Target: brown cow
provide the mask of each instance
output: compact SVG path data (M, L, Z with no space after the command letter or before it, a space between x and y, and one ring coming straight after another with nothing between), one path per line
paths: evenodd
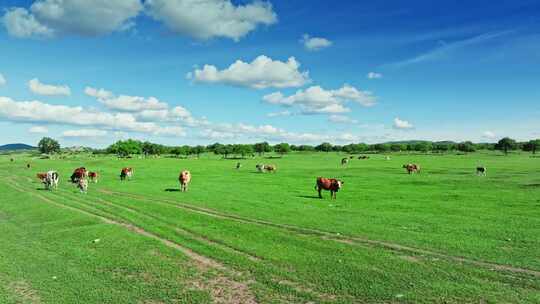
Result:
M256 167L258 171L262 173L267 172L271 172L275 173L277 169L277 166L272 164L257 164Z
M180 187L180 191L185 192L187 192L189 183L191 180L191 175L190 171L186 170L182 170L179 176Z
M36 177L39 179L43 182L45 181L47 177L47 173L38 173L37 172Z
M96 172L89 172L88 174L89 178L92 182L97 183L99 178L99 174Z
M70 178L72 183L78 183L79 180L84 178L88 178L88 172L86 168L85 167L82 167L75 169L73 173Z
M125 180L127 178L128 180L131 179L131 178L133 174L133 169L130 167L126 167L128 168L124 168L121 170L120 177L121 180Z
M421 172L420 171L420 166L416 164L406 164L402 166L407 170L408 174L417 173Z
M332 178L328 178L318 177L316 181L316 185L315 188L318 192L319 198L322 198L321 191L324 190L329 190L331 194L331 198L336 199L336 193L341 189L344 182L340 180Z

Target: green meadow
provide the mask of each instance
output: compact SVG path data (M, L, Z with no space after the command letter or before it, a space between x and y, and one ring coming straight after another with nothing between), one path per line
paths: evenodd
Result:
M467 154L390 154L390 161L380 154L370 154L367 160L353 159L346 165L339 164L345 153L305 153L295 152L281 158L225 159L209 154L187 159L169 157L119 159L115 157L80 155L42 159L23 154L0 157L0 303L431 303L540 303L540 159L524 153L513 153L507 156L494 152L479 152ZM81 165L100 174L99 183L89 183L88 194L82 194L69 180L72 171ZM326 191L320 200L314 187L317 176L339 178L345 182L334 201ZM47 192L34 174L54 169L60 173L59 189ZM188 192L179 192L178 173L184 169L191 170L192 178ZM277 173L257 173L256 163L276 164ZM134 175L130 181L119 181L121 167L134 167ZM422 173L409 175L401 166L405 163L419 163ZM487 168L487 176L477 176L475 170L480 164Z

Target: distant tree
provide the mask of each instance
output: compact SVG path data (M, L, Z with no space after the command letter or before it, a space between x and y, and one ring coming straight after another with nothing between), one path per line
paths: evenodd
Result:
M391 143L390 150L394 152L398 152L403 151L407 149L407 146L402 144L396 143L392 144Z
M281 143L274 146L274 151L279 154L283 157L283 155L288 153L291 151L290 146L288 143Z
M535 154L537 150L540 150L540 139L534 139L536 140L531 140L523 145L523 151L529 151L533 153L531 154Z
M316 151L329 152L332 150L332 144L325 142L315 147L315 149Z
M228 158L229 155L234 153L234 146L230 144L226 144L228 145L221 145L217 147L214 153L218 154L223 156L223 158Z
M342 150L342 146L338 145L334 145L332 148L332 151L339 152L343 151Z
M173 147L170 151L170 153L176 156L177 157L179 157L182 153L182 148L180 147Z
M245 158L246 155L250 155L253 154L253 146L249 144L234 144L236 145L232 145L232 154L238 155L242 157L243 158Z
M381 144L376 144L372 146L372 150L377 151L375 152L381 153L390 151L391 146L390 144L386 144L380 143Z
M310 145L301 145L297 147L298 151L315 151L315 147L314 147Z
M419 142L415 144L414 145L414 150L417 151L426 153L427 152L432 150L432 143L430 142Z
M192 152L194 155L195 153L198 159L202 153L206 152L206 147L205 147L201 145L198 145L192 148Z
M262 143L257 143L252 147L254 147L254 151L260 155L258 156L261 156L268 152L272 152L272 148L268 142L260 142Z
M122 141L118 141L110 146L106 149L108 153L112 154L116 154L121 157L125 157L130 155L133 154L141 154L142 152L142 144L141 142L136 140L128 139L129 140Z
M60 144L55 140L49 137L44 137L39 141L38 146L40 152L46 154L56 153L60 152Z
M466 142L462 142L457 145L457 150L463 152L475 152L475 147L473 143L469 141L464 141Z
M508 137L505 137L498 141L498 142L496 145L496 149L502 151L507 155L509 150L512 150L516 149L517 145L516 141Z
M433 151L442 152L447 152L454 149L454 144L449 142L436 142L438 143L433 143Z

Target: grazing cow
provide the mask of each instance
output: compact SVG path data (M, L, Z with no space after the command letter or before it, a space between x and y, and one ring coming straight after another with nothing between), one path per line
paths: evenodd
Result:
M99 174L96 172L89 172L88 174L89 178L92 182L97 183L99 178Z
M340 180L332 178L328 178L318 177L316 180L316 184L315 188L318 192L319 198L322 198L321 190L329 190L331 194L331 198L336 199L336 193L341 189L344 182Z
M187 192L188 188L188 185L191 180L191 175L190 171L186 170L182 170L179 176L180 187L180 191L185 192Z
M57 172L52 170L45 173L37 173L36 176L44 185L45 189L49 190L56 189L57 189L58 186L59 176Z
M407 170L408 174L417 173L421 172L420 171L420 166L416 164L406 164L402 166Z
M487 171L486 167L484 166L480 166L476 168L476 174L479 175L486 175Z
M276 172L277 168L277 166L276 165L268 164L257 164L256 167L258 171L262 173L267 172Z
M79 188L80 192L85 194L87 193L88 185L88 180L85 178L80 178L77 183L77 187Z
M239 161L236 165L236 169L240 169L241 168L241 164Z
M77 182L81 179L88 178L88 172L86 168L85 167L82 167L75 169L73 173L70 178L72 183L79 183Z
M121 180L125 180L127 178L128 180L131 179L131 178L133 174L133 169L130 167L126 167L128 168L124 168L121 170L120 177Z
M47 176L47 173L38 173L37 172L36 177L45 184Z
M348 163L349 159L347 158L342 158L341 163L341 165L344 165Z

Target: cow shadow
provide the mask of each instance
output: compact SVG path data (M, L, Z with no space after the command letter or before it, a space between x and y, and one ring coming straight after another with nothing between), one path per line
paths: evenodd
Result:
M311 199L318 199L320 198L316 195L300 195L296 197L302 198Z
M176 188L168 188L163 191L167 192L180 192L180 189Z

